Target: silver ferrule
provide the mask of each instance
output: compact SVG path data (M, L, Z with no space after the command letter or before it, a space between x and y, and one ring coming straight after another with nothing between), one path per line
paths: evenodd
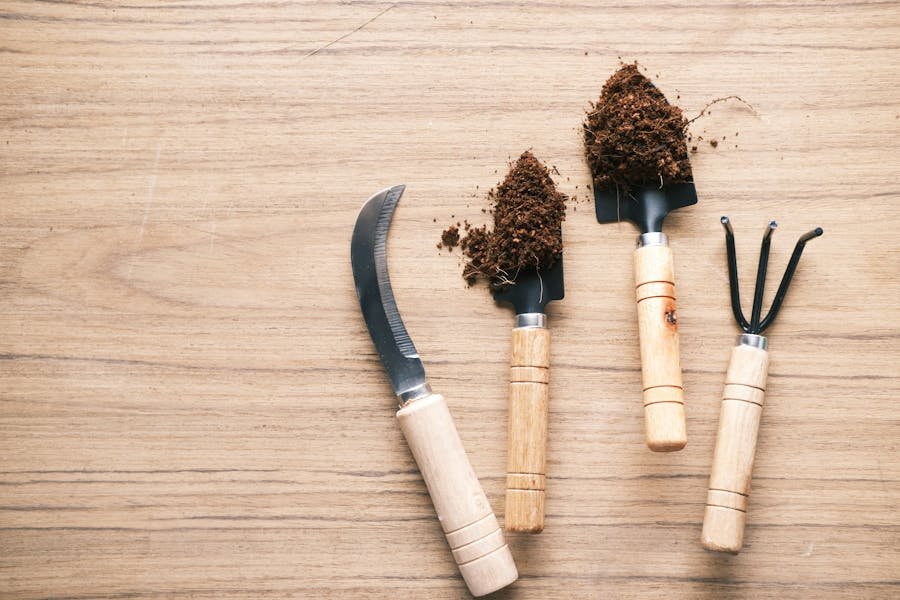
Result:
M666 235L661 232L651 232L647 233L642 233L637 240L637 246L638 248L646 246L668 246L668 240Z
M744 333L739 336L737 345L749 346L763 350L767 350L767 338L761 335Z
M430 395L433 392L430 386L427 382L419 385L409 390L397 394L401 408L411 401Z
M546 328L546 315L543 313L524 313L516 315L516 328Z

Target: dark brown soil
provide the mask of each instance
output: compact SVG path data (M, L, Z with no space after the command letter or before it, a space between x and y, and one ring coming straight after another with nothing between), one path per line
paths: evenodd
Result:
M586 155L593 177L594 185L599 189L618 188L626 192L633 187L650 184L661 185L691 181L692 175L685 135L688 122L679 107L669 104L662 92L638 70L635 63L622 66L603 86L600 98L592 107L584 124L584 136Z
M460 239L459 227L456 225L450 225L442 234L440 243L437 244L438 248L443 246L452 251L453 248L459 245Z
M514 281L519 272L529 269L545 269L551 267L562 254L562 222L565 218L567 196L558 191L546 167L537 160L530 151L525 151L514 164L502 183L488 193L494 219L493 229L488 229L486 225L475 227L465 223L465 234L459 243L467 260L462 275L470 285L482 278L488 281L492 289L502 289ZM442 234L442 242L453 228L452 226Z

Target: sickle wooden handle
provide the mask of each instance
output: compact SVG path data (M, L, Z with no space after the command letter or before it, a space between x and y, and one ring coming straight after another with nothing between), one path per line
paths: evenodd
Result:
M646 442L651 450L661 452L681 450L687 443L682 377L680 363L677 324L673 258L670 247L662 245L649 245L638 248L634 255L635 282L641 354Z
M548 329L541 327L518 327L513 330L512 337L510 370L506 506L505 511L505 526L508 531L538 533L543 530L545 497L546 451L548 420L550 333Z
M413 401L398 411L397 415L404 435L422 474L440 522L460 572L473 596L481 596L505 587L517 579L518 573L510 551L504 539L503 533L467 457L444 398L436 393Z
M742 547L746 512L760 420L764 398L768 366L768 351L745 345L738 345L733 349L726 377L715 449L702 530L702 544L706 549L737 554Z

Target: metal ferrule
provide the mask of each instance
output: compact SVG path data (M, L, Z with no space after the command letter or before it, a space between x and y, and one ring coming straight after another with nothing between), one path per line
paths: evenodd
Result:
M637 240L637 246L638 248L646 246L668 246L668 240L666 235L661 232L651 232L647 233L642 233Z
M768 345L766 336L754 334L744 333L739 336L737 345L743 345L758 348L765 351Z
M424 383L409 390L397 394L401 408L410 402L432 394L432 389L428 383Z
M546 315L543 313L524 313L516 315L516 328L546 328Z

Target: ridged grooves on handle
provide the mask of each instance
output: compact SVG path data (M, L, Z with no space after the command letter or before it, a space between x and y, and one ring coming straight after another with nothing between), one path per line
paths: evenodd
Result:
M759 428L764 400L768 365L768 352L759 348L739 344L733 350L726 376L703 524L702 543L706 549L737 554L742 547L747 507Z
M684 409L684 398L678 339L673 255L670 247L661 245L638 247L634 255L635 284L640 342L646 441L649 448L654 451L668 452L682 449L687 443Z
M548 422L550 339L550 333L548 329L536 327L513 328L510 365L508 444L505 526L508 531L536 533L542 531L544 526L546 470L546 449Z
M497 520L467 457L444 398L436 393L411 402L397 412L401 428L424 479L441 525L461 574L473 596L481 596L502 588L516 580L518 575L513 559Z

